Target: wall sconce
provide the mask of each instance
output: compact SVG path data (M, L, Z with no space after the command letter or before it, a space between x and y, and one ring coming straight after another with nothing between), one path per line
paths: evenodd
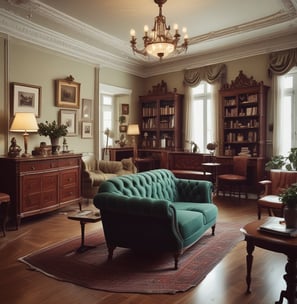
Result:
M23 136L24 138L24 144L25 152L21 155L24 157L28 157L31 155L29 154L28 153L28 139L29 133L33 132L37 132L38 128L38 126L35 115L34 113L24 112L16 112L12 123L10 129L11 132L24 132Z
M137 124L129 124L127 130L127 135L133 136L132 137L133 154L133 158L136 159L138 155L137 146L136 142L135 137L136 136L140 134L139 125Z

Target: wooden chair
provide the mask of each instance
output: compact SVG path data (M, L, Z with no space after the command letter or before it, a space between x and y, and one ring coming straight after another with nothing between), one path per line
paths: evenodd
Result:
M8 206L10 202L10 195L9 195L5 193L0 192L0 203L1 211L4 213L0 214L1 224L2 231L4 236L6 235L5 230L6 232L6 225L8 218Z
M264 180L259 182L264 188L264 192L260 196L257 203L258 215L258 219L261 219L262 208L267 209L269 216L276 216L283 217L283 211L284 205L279 199L279 195L283 190L287 188L292 184L297 182L297 171L270 170L270 180Z
M233 169L232 173L223 174L218 176L218 191L223 191L223 195L225 196L225 192L229 192L230 196L234 195L234 194L238 193L239 199L241 198L241 194L244 188L245 198L247 198L247 193L244 186L247 180L247 171L248 157L244 156L234 156L233 159Z

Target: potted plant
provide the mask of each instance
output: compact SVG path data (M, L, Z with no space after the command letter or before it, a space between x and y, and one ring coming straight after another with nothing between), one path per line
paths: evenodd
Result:
M297 228L297 183L293 184L284 190L279 196L284 205L284 216L287 228Z
M284 156L280 155L275 155L277 156L272 156L270 160L265 164L265 170L270 171L268 170L281 169L283 168L283 166L287 163L285 162L286 158Z
M52 153L56 155L59 145L59 138L67 135L68 131L67 129L67 125L61 124L59 125L55 120L52 122L45 121L45 123L38 123L38 135L49 136L49 139L50 137L52 148Z
M290 171L296 171L297 169L297 148L291 148L291 149L288 156L287 155L286 159L289 163L286 164L286 169Z

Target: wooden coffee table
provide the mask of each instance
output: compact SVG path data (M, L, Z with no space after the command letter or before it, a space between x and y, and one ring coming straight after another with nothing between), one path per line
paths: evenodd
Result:
M287 286L286 290L281 291L279 300L274 303L279 304L283 303L283 298L286 298L288 300L288 304L296 304L297 302L296 294L297 276L297 269L296 265L297 261L297 238L280 236L274 234L261 232L258 229L260 225L264 223L268 219L258 220L250 223L244 226L241 230L245 236L245 240L247 243L247 254L246 258L247 268L247 273L246 278L247 288L246 292L250 294L251 276L251 272L253 260L253 253L255 246L268 250L285 254L288 258L287 263L285 268L286 272L284 276Z
M68 216L68 219L79 221L81 226L81 244L79 248L78 247L77 252L83 252L87 250L95 247L96 246L85 245L85 224L88 223L95 223L100 221L101 220L101 216L95 213L94 211L90 210L83 210L79 212Z

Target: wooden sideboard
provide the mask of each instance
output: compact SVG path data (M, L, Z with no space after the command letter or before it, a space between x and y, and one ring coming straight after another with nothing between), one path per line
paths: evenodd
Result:
M13 211L13 215L16 219L16 225L19 226L21 218L50 211L55 210L69 204L81 201L81 154L76 154L68 153L66 154L55 155L44 157L30 157L26 158L20 157L14 158L4 157L0 157L0 164L1 168L0 173L0 191L8 193L11 197Z

